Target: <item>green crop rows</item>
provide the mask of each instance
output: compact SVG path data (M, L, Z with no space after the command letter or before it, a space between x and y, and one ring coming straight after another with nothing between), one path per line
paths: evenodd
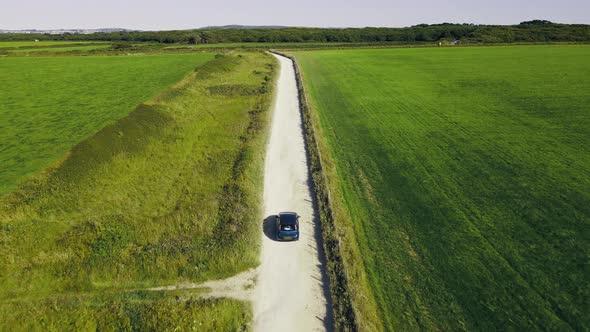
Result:
M322 51L293 52L299 62L325 144L324 152L334 163L334 171L329 175L334 195L348 217L339 221L343 230L350 228L358 244L371 290L384 327L390 330L438 329L443 330L584 330L590 328L590 269L590 46L519 46L511 47Z

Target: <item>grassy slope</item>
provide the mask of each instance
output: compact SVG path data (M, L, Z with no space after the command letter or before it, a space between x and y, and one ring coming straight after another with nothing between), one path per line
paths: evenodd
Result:
M539 46L531 47L325 51L294 53L300 62L336 172L331 177L336 198L342 202L354 230L385 327L389 329L413 329L419 327L431 329L587 329L590 325L587 314L589 293L588 275L590 202L590 119L588 112L590 84L589 46Z
M17 301L19 310L28 311L28 304L38 298L42 304L47 298L122 289L226 277L258 264L258 227L265 135L260 134L266 127L273 59L261 53L249 53L239 57L234 55L217 59L204 65L170 90L74 147L60 164L33 177L0 201L0 297L5 311Z
M123 57L49 57L27 58L0 58L0 86L0 145L0 195L14 188L21 179L47 166L61 156L76 143L94 133L105 125L126 115L138 104L167 88L182 78L190 70L212 58L212 54L192 54L188 55L174 55Z

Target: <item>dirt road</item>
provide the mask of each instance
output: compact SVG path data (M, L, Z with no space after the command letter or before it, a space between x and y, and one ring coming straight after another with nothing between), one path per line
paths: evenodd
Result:
M318 227L317 212L312 202L308 165L298 100L298 94L292 60L275 54L280 63L280 71L271 127L271 135L266 154L264 188L264 206L265 216L261 260L253 301L254 309L254 331L313 331L332 330L332 322L327 283L324 268L323 253L317 251L321 249L320 235ZM293 211L300 214L300 240L293 242L278 242L274 240L274 221L273 216L282 211Z

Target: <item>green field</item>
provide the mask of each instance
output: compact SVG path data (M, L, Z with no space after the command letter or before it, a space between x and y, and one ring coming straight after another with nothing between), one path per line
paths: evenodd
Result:
M203 300L191 291L157 292L136 291L135 292L93 295L86 294L65 296L61 295L41 300L37 299L11 302L0 305L0 330L5 331L173 331L246 331L252 319L250 303L226 299Z
M589 46L517 46L509 47L325 51L293 52L302 68L304 79L320 134L320 143L335 204L338 227L343 237L355 243L345 243L347 264L360 324L368 328L395 330L584 330L590 329L590 127L590 50ZM366 317L381 317L381 322Z
M342 48L365 47L372 47L390 45L388 46L394 45L397 43L377 42L354 43L346 42L242 42L238 43L223 43L201 44L192 45L182 44L174 44L164 47L164 49L225 49L223 48L232 49L254 49L258 48L263 49L304 49L327 48Z
M68 57L0 58L0 86L0 157L0 195L14 188L21 179L47 166L59 158L74 145L106 125L128 114L140 103L164 90L182 78L185 74L214 56L200 53L189 55L169 55L122 57Z
M20 55L28 53L32 53L43 52L43 53L50 52L64 52L77 51L84 52L98 50L102 50L110 48L112 46L109 44L98 44L96 45L81 45L75 46L53 47L31 48L21 48L7 51L8 54L16 54Z
M259 231L263 160L272 83L274 59L265 53L253 53L218 55L159 95L141 103L126 116L123 109L119 110L119 118L76 145L50 167L29 177L0 199L0 311L3 317L0 329L62 329L84 323L110 330L109 324L128 324L137 329L186 329L204 319L210 320L197 328L221 330L243 329L251 318L250 304L227 300L202 302L191 295L128 293L148 287L223 278L259 265ZM57 63L62 59L78 65L77 74L53 80L73 98L72 105L84 106L83 100L102 99L103 105L94 105L88 113L76 113L72 107L67 116L55 111L53 125L47 127L45 117L21 117L17 123L28 121L36 134L57 140L79 127L95 128L108 122L103 112L116 116L109 108L128 101L140 87L145 97L147 88L168 86L144 66L151 61L189 69L213 55L110 58L16 58L29 63L10 62L24 68ZM52 94L28 94L30 104L51 101ZM93 83L92 88L74 86L78 82L90 82L99 76L103 84ZM31 130L23 130L21 135L11 138L10 143L17 146ZM143 63L136 77L129 79L136 63ZM154 86L146 85L146 76L155 80ZM85 75L83 64L95 69ZM127 82L114 87L116 77ZM113 67L112 61L120 61L119 67ZM51 87L56 94L61 90Z
M0 41L0 49L7 48L35 47L52 47L69 46L74 44L76 45L91 44L108 43L110 42L92 41L87 42L83 41L41 41L37 42L33 41Z

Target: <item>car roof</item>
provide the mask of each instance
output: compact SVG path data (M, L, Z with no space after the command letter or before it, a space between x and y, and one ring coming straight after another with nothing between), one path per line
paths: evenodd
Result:
M291 225L296 224L297 220L297 213L291 212L281 212L283 213L279 213L280 223L284 225Z
M297 215L297 213L295 212L281 212L280 211L279 216L286 215Z

